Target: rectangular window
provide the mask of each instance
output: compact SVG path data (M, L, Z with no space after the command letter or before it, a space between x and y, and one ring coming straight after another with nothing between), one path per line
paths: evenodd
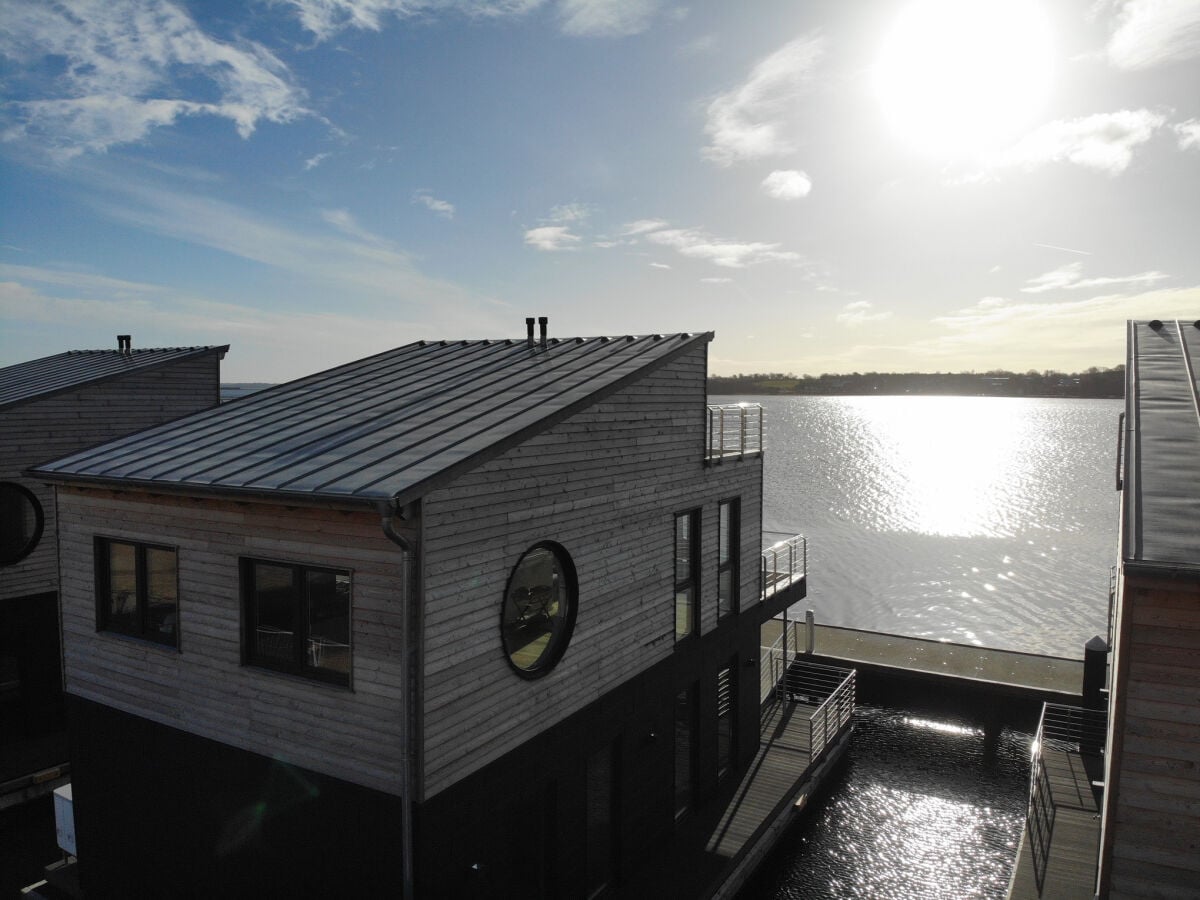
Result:
M699 509L675 515L674 553L675 565L675 636L677 641L697 632L699 550Z
M674 776L675 814L677 819L684 814L692 803L696 774L695 757L697 746L696 735L698 720L698 694L695 684L677 694L675 705L675 765Z
M736 665L732 660L730 666L717 672L717 769L719 778L724 776L733 765L736 737Z
M738 563L740 544L740 502L737 498L719 503L718 532L718 582L717 613L718 619L737 612L739 607L739 598L738 594L739 582Z
M94 543L96 566L98 628L144 639L178 648L178 581L176 548L101 538L96 538Z
M241 565L244 620L245 661L250 664L348 685L350 673L350 576L348 572L293 564L243 559Z
M614 742L593 753L587 760L586 775L585 865L587 897L591 899L602 894L612 881L616 868L618 849L618 837L617 828L619 820L617 803L618 763L618 743Z

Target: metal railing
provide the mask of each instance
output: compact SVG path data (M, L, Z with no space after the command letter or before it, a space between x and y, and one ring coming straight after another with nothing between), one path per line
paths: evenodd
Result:
M764 600L796 581L806 576L807 566L807 546L805 537L800 534L786 540L778 542L764 550L761 555L761 598Z
M753 454L761 454L763 450L763 407L756 403L742 403L730 405L707 405L707 460L741 458Z
M791 663L797 656L798 637L797 622L785 620L779 636L771 646L760 648L760 702L769 706L769 702L778 699L780 693L778 689Z
M794 661L788 670L779 690L788 701L819 705L809 716L809 761L817 759L849 723L854 713L856 693L856 670L799 661Z

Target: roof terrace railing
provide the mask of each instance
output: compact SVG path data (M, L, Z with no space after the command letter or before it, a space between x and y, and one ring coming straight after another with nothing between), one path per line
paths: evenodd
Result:
M802 535L798 535L776 543L764 550L761 555L762 599L764 600L806 576L807 564L807 547L806 538Z
M763 450L763 407L756 403L740 403L729 405L708 405L707 410L707 461L716 461L743 458L750 455L761 454Z

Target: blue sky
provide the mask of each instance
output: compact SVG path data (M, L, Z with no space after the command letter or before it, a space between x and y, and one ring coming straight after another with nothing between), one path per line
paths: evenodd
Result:
M713 373L1078 369L1122 363L1125 318L1200 318L1200 2L981 0L672 3L655 0L243 0L229 3L152 0L7 0L0 9L0 366L73 348L115 346L115 334L132 332L135 347L230 343L225 380L281 381L417 339L523 337L525 316L546 315L558 336L715 330L709 365Z

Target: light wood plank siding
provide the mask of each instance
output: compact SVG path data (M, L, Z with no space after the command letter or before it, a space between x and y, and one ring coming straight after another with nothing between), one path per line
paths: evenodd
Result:
M706 348L700 347L422 500L424 564L423 795L426 799L602 696L605 692L674 652L673 561L674 513L702 507L700 624L705 633L715 627L718 501L741 496L741 593L744 608L758 602L762 459L704 466ZM510 668L501 644L500 619L504 590L511 570L524 551L540 540L555 540L570 552L579 576L579 605L575 630L565 655L551 674L534 681L522 679Z
M57 562L55 550L55 509L53 488L20 474L26 469L158 424L211 407L219 403L219 356L216 352L121 376L0 411L0 480L15 481L27 487L38 499L46 517L42 541L29 556L15 565L0 568L0 600L57 590Z
M133 491L120 493L67 487L59 490L62 567L62 608L66 690L72 694L246 750L283 759L367 787L399 794L405 719L401 691L404 570L401 549L384 537L377 514L150 495ZM239 559L246 556L345 569L352 573L352 690L241 665ZM93 538L98 535L177 546L180 651L96 631Z
M1200 603L1200 585L1193 581L1152 580L1131 576L1124 582L1125 614L1130 616L1126 659L1120 663L1127 675L1123 682L1123 712L1113 727L1122 733L1112 828L1111 897L1195 897L1200 880Z

